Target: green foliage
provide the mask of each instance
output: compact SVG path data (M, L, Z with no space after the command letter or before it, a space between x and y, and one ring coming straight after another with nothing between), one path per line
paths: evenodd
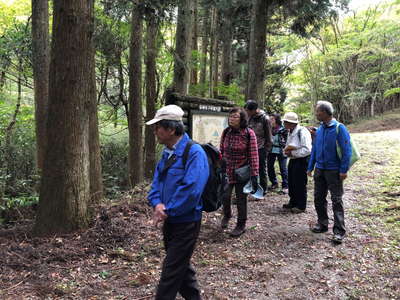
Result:
M384 112L388 104L384 97L389 97L397 93L400 82L398 74L400 59L400 23L398 19L389 16L389 10L381 9L369 9L352 17L347 17L342 23L332 22L326 26L320 31L320 35L304 48L306 57L298 66L299 70L293 78L297 83L303 86L297 90L302 93L302 98L307 98L312 103L321 100L327 100L333 103L336 109L337 115L342 122L351 122L361 117L377 112Z
M0 36L2 36L5 30L10 27L12 23L14 23L16 19L28 19L31 13L31 0L24 0L12 1L11 3L2 0L0 3Z
M6 211L12 209L31 206L35 204L38 204L39 200L39 196L19 196L21 197L13 198L3 198L3 205L0 205L0 215L2 211Z
M121 126L115 127L111 125L101 128L100 134L101 150L101 156L103 177L105 192L108 197L114 197L118 195L123 191L127 190L129 186L127 175L128 175L128 159L129 145L128 132L126 128Z
M400 88L393 88L391 89L390 89L386 91L385 90L384 97L387 98L388 98L394 95L399 94L400 94Z
M225 85L221 84L217 86L218 95L225 96L231 101L240 106L244 105L245 99L244 100L244 96L241 92L241 88L235 83L233 83L229 85Z
M11 137L11 161L5 162L4 160L5 146L4 142L6 131L16 107L6 103L0 97L0 153L0 174L6 196L13 197L21 195L34 193L34 188L37 183L37 177L35 171L35 134L34 129L33 108L26 105L22 105ZM7 181L14 184L4 186Z

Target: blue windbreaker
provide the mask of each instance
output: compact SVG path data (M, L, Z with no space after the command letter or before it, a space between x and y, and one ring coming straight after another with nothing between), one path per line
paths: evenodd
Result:
M339 132L337 135L336 128L338 122L334 119L328 124L322 123L317 130L308 167L308 171L312 171L315 167L319 169L330 170L339 170L340 173L347 173L352 152L349 133L346 127L342 124L339 125ZM342 151L342 159L339 158L337 152L337 146L336 142L337 142Z
M201 146L197 144L192 145L190 149L187 161L184 167L182 159L185 147L189 139L188 135L185 133L182 138L178 143L174 152L177 158L176 162L166 171L162 173L165 164L168 159L168 153L164 150L161 158L156 167L153 182L148 197L150 205L154 207L162 202L165 206L168 217L166 221L170 223L180 223L198 221L201 219L202 211L202 203L201 196L208 179L209 173L209 169L207 157Z

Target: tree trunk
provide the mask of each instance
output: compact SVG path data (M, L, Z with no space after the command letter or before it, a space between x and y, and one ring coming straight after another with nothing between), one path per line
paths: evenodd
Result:
M232 41L233 37L232 24L232 9L224 10L223 18L222 33L222 71L221 69L222 77L222 81L224 85L230 85L232 77L231 65Z
M90 98L92 86L92 75L89 71L91 66L91 40L93 31L91 19L92 0L62 0L54 1L53 18L53 31L50 69L49 94L49 107L47 125L48 144L46 148L46 158L43 164L43 172L41 182L39 208L35 228L37 234L68 232L87 227L88 223L88 204L90 197L89 160L89 118Z
M134 5L132 12L132 25L130 47L129 70L129 98L128 103L129 107L128 116L129 138L129 155L128 159L129 163L129 177L131 188L143 181L143 167L142 126L143 128L142 119L141 99L142 95L141 91L142 85L142 43L143 19L138 2L138 0Z
M0 92L3 91L4 86L6 81L6 73L4 70L0 72Z
M179 3L178 16L176 34L175 59L174 68L174 72L173 87L174 91L182 94L186 95L188 91L189 76L190 72L189 64L191 49L191 42L193 10L193 0L180 0Z
M193 12L194 10L193 17L192 42L191 50L196 52L195 53L194 61L195 63L192 68L191 75L190 77L191 81L190 81L192 85L196 85L198 82L198 56L199 58L198 51L198 0L192 0L194 1L194 5Z
M214 87L213 92L213 96L215 99L218 95L218 91L219 75L219 50L218 35L217 33L215 39L214 58L213 79L213 87Z
M249 57L248 80L247 87L246 99L254 99L262 105L264 101L264 82L266 42L267 9L268 1L264 0L253 0L253 11L252 15Z
M145 60L146 70L146 121L147 121L153 118L156 112L157 93L156 84L156 59L158 52L157 40L158 30L158 25L152 18L147 22L146 47L147 51ZM156 162L156 158L155 154L156 150L156 140L152 128L149 126L145 126L145 178L151 179L153 175Z
M32 0L32 48L33 70L34 89L35 111L36 135L36 152L37 168L42 170L46 144L47 146L46 123L48 108L49 86L50 47L49 46L49 23L48 0Z
M207 59L209 42L210 28L209 18L205 16L203 23L203 27L202 48L202 59L200 77L200 82L203 86L203 91L202 96L205 96L205 90L207 74Z
M93 41L91 38L90 45L90 68L88 72L91 76L90 96L89 123L89 131L90 175L90 195L91 204L98 203L103 197L103 184L101 160L100 143L99 137L98 120L97 98L96 91L96 81L95 58L95 51ZM91 14L89 15L93 16L94 6L94 1L92 1ZM91 18L91 25L94 29L94 20L95 19Z
M210 63L209 74L209 96L210 98L214 97L214 79L215 69L214 71L215 65L215 59L217 48L217 40L216 35L217 19L218 13L216 8L214 7L212 11L210 30L210 58L209 65Z

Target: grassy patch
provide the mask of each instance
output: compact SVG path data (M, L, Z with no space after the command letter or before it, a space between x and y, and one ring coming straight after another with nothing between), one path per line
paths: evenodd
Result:
M366 210L377 215L378 215L392 234L392 237L398 242L400 242L400 151L398 151L393 157L385 173L382 174L379 178L377 186L373 194L376 201Z
M349 127L350 132L354 133L359 132L371 132L387 130L400 128L400 108L392 111L386 112L383 114L368 118L361 119L356 122L352 124L349 124L348 129Z

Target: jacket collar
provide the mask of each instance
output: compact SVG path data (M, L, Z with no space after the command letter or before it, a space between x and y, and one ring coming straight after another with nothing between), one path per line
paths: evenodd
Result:
M178 143L174 145L174 153L178 156L182 156L187 143L189 140L189 136L186 134L188 133L184 133L182 137L178 142Z
M329 127L336 126L337 122L338 123L336 119L334 117L330 122L326 124L324 122L320 122L322 123L320 124L326 128Z

